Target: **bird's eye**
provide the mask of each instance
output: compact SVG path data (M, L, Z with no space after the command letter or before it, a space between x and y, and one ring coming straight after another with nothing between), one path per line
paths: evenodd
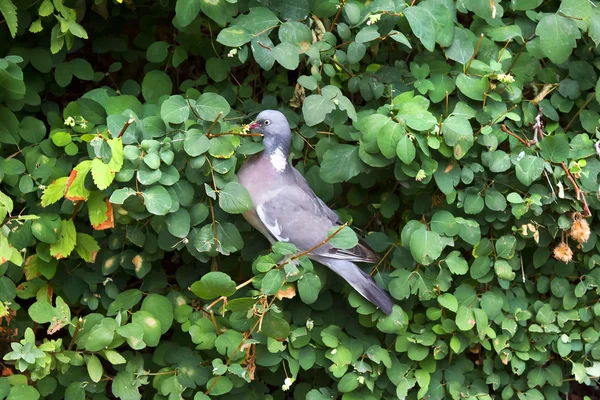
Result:
M270 126L271 121L269 120L265 120L264 123L264 125L268 126L269 124Z

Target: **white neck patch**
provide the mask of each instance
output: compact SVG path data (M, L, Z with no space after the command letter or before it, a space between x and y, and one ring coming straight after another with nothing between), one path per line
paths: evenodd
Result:
M270 156L270 161L271 165L275 168L275 170L279 172L283 172L284 171L287 164L287 160L281 148L279 146Z

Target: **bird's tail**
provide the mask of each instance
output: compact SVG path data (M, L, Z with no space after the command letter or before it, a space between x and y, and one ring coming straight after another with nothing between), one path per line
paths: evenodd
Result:
M388 293L377 285L371 276L366 273L358 266L352 262L345 260L321 257L315 258L315 260L327 266L344 279L361 295L379 308L388 315L391 313L394 302Z

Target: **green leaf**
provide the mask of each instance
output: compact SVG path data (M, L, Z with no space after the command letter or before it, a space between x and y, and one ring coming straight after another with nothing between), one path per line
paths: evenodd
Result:
M177 0L175 8L177 22L180 26L184 27L192 23L196 18L201 10L201 6L202 0Z
M170 300L160 294L150 293L144 300L141 306L141 310L152 314L156 319L160 321L161 329L161 334L165 334L171 327L173 322L174 316L173 306Z
M456 79L456 85L461 92L468 97L473 100L478 100L480 101L484 99L484 95L487 90L488 84L488 79L484 77L479 78L472 76L468 76L464 74L460 74Z
M210 300L222 296L227 297L233 295L236 291L236 284L227 274L220 272L209 272L202 277L200 281L198 281L191 285L191 291L197 296L205 300Z
M285 281L286 276L283 269L272 269L264 276L261 283L261 287L263 292L268 295L273 295L277 293L282 287Z
M226 46L235 48L243 45L253 39L253 35L245 29L238 26L231 26L227 28L220 31L217 37L217 42L218 42Z
M299 295L302 301L306 304L313 304L317 299L319 295L321 288L321 281L318 275L311 272L306 272L303 277L298 280L297 284Z
M146 57L148 61L154 63L158 63L162 62L167 58L169 45L166 41L158 41L151 44L148 48L146 52Z
M111 302L108 308L107 313L108 316L116 315L118 312L132 309L136 305L137 305L142 298L143 294L139 289L130 289L123 292L119 293L116 297L113 302Z
M335 105L331 99L324 97L326 96L314 94L307 97L304 101L302 111L305 121L308 126L314 126L324 121L327 115L335 109Z
M436 261L441 254L443 248L440 236L435 232L423 229L419 229L411 235L409 247L412 255L417 262L424 265L428 265Z
M139 388L142 384L135 381L135 378L133 373L129 371L119 371L115 377L112 382L112 392L114 396L122 400L138 400L142 398L141 394L139 392Z
M230 110L229 104L225 98L215 93L203 93L198 99L194 107L199 116L203 119L209 121L216 121L218 118L223 119L229 114Z
M416 37L419 38L423 45L428 51L433 52L435 47L436 33L436 28L435 26L436 22L429 11L425 10L425 8L417 6L405 8L404 12L411 28Z
M290 327L288 323L282 318L276 315L272 312L268 312L263 319L262 327L261 332L263 333L268 337L278 340L282 340L287 339L290 333Z
M28 313L32 320L38 323L44 324L47 323L52 323L48 329L49 332L55 332L70 323L71 316L71 312L69 307L59 295L56 299L56 307L53 307L48 301L40 300L32 304L29 308Z
M274 47L272 51L274 59L281 65L285 68L289 70L294 70L298 67L299 63L299 56L298 49L293 45L287 42L283 42Z
M327 236L332 238L328 241L333 247L341 249L350 249L355 247L358 243L358 238L355 232L349 227L345 226L340 230L340 226L334 226L327 232Z
M171 197L165 188L161 186L154 186L141 193L142 194L146 208L151 214L158 215L165 215L169 213L172 205L172 201Z
M145 100L150 103L158 103L161 96L170 95L174 86L169 76L163 71L154 70L147 73L142 82L142 93ZM189 1L193 3L195 1Z
M219 206L228 213L233 214L238 214L243 213L252 209L252 200L245 187L235 182L230 182L225 185L225 187L219 191Z
M414 145L412 141L408 135L403 135L400 139L397 145L396 149L396 153L398 157L404 164L409 165L414 161L416 154L416 150Z
M91 380L96 383L100 381L104 373L102 365L100 361L96 355L92 354L87 360L87 370Z
M564 134L555 134L544 138L544 140L540 141L538 145L541 151L541 155L544 159L549 160L555 163L560 163L567 160L570 151L568 137Z
M68 177L63 177L56 180L46 187L41 198L41 203L42 207L46 207L50 205L55 203L64 197L65 194Z
M180 124L187 120L189 116L190 112L190 107L186 100L182 96L178 95L174 95L162 103L160 113L162 119L167 123Z
M265 71L270 71L276 61L271 50L274 46L273 42L266 36L261 36L252 39L251 45L251 49L254 57L256 61Z
M203 132L198 129L193 128L188 130L185 134L184 143L184 149L186 153L192 157L196 157L204 153L209 150L210 146L210 141Z
M347 393L352 392L358 388L359 384L359 378L358 374L354 372L350 372L345 374L338 383L337 387L339 391L343 393Z
M191 219L190 214L185 208L181 208L173 213L168 214L165 221L168 231L174 236L179 238L183 238L187 237L191 227Z
M5 21L9 29L11 36L15 38L17 31L18 25L17 12L16 14L17 8L11 0L0 0L0 12L4 18Z
M537 25L535 33L539 36L540 44L541 49L544 53L553 63L560 64L564 63L569 57L572 51L576 46L576 40L581 37L579 29L574 21L561 15L555 14L546 14Z
M447 293L445 293L440 296L437 299L439 303L442 307L444 307L453 312L456 312L458 309L458 303L455 296L451 294Z
M94 158L92 162L91 171L92 176L94 182L98 188L98 189L103 190L107 189L113 181L115 177L115 173L111 171L109 164L105 164L100 158Z
M200 2L202 12L218 24L222 26L227 22L228 13L228 9L227 5L226 0L204 0Z
M76 242L76 231L75 226L73 220L62 220L61 223L60 229L58 233L58 241L50 245L50 255L55 258L59 259L68 257L75 248Z
M81 233L76 233L76 241L75 250L81 258L85 261L89 263L94 263L96 256L100 249L100 247L95 239L91 236L87 234Z
M320 171L320 175L323 180L328 183L336 183L350 180L352 178L360 173L363 169L363 164L359 156L359 148L356 146L344 144L336 145L324 153L323 160Z
M515 168L517 178L523 185L528 186L538 179L539 179L543 171L543 166L544 162L542 158L536 156L530 155L526 155L518 162Z
M468 266L467 262L458 251L452 251L445 260L444 260L449 269L453 274L462 275L466 274L468 271Z
M356 34L355 41L358 43L366 43L376 39L380 37L380 35L378 31L378 27L375 25L368 25L364 27Z

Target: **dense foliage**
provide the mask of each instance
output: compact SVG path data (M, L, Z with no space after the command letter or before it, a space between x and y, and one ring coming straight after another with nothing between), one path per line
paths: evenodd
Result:
M563 399L573 381L594 386L600 373L600 242L597 131L600 114L599 60L600 8L591 0L373 0L161 0L157 2L130 0L0 0L3 23L0 27L0 197L0 399L73 399L283 398L310 399L450 398ZM251 206L247 193L236 181L236 171L247 156L262 151L261 142L243 127L262 109L280 109L294 129L293 160L317 194L360 232L381 258L372 275L398 301L391 316L385 316L333 274L283 242L271 246L239 215ZM347 246L354 238L346 232L331 239L335 246Z

